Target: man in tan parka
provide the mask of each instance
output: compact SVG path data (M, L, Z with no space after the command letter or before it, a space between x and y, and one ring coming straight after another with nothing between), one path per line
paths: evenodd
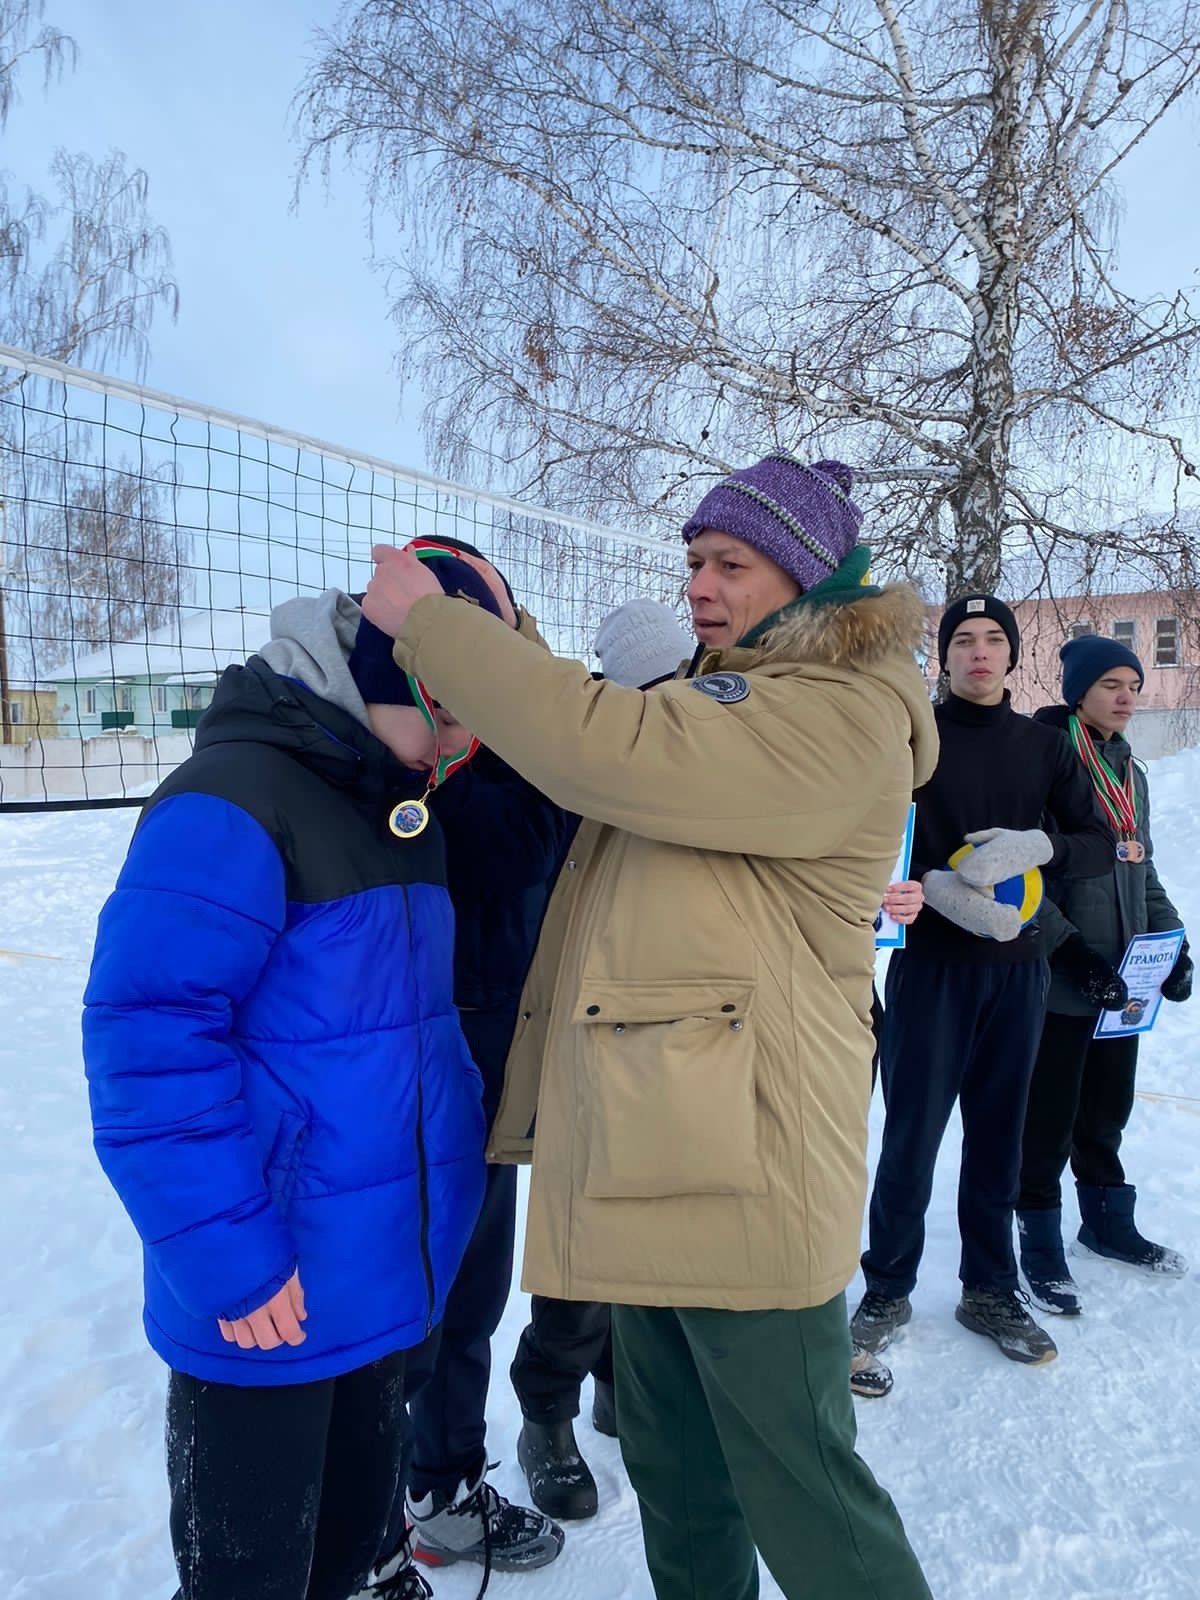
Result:
M618 1430L640 1504L648 1561L659 1600L749 1600L757 1593L756 1547L789 1600L927 1600L929 1592L892 1503L855 1452L844 1289L856 1270L865 1192L873 927L913 789L929 779L937 758L933 717L914 655L924 623L920 599L907 587L871 588L847 468L775 454L713 487L684 528L694 629L703 649L696 674L646 695L603 681L440 591L411 554L382 547L363 610L396 639L396 661L533 784L585 819L551 901L527 986L488 1157L533 1161L523 1286L544 1296L613 1302Z

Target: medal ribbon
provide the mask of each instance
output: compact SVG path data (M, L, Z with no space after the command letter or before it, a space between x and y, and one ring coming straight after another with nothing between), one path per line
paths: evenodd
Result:
M1132 758L1128 761L1124 785L1118 780L1110 765L1098 751L1088 730L1077 715L1071 714L1068 725L1070 739L1090 778L1101 806L1120 838L1134 838L1137 826L1136 792L1134 787Z

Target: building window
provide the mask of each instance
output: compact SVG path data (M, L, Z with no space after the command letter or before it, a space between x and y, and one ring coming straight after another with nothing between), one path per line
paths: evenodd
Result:
M211 685L185 685L183 691L184 708L190 710L201 710L207 707L211 699L212 693Z
M1178 621L1175 617L1157 619L1155 626L1155 667L1173 667L1179 665Z
M97 712L97 690L94 688L88 688L84 694L84 710L86 715L95 715Z
M11 726L16 726L21 725L24 721L24 709L21 703L9 701L8 706L8 718Z
M167 708L167 685L159 684L151 686L151 702L152 710L155 715L165 715Z
M1112 637L1117 641L1132 651L1136 652L1136 625L1134 620L1118 620L1113 623Z
M114 689L114 709L119 712L131 712L133 708L133 697L132 688L127 685L116 685Z
M1068 639L1073 640L1092 635L1096 632L1094 625L1086 621L1082 621L1071 624L1068 629Z

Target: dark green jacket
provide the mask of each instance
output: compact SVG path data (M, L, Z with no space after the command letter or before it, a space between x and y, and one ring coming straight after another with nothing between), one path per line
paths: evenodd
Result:
M1139 822L1137 836L1147 852L1144 863L1119 863L1114 856L1113 871L1101 877L1072 880L1047 878L1046 899L1039 916L1049 956L1074 929L1086 943L1116 969L1134 935L1182 927L1182 919L1163 888L1153 862L1148 783L1143 767L1134 761L1134 785ZM1047 1005L1050 1012L1081 1016L1096 1015L1099 1009L1085 1001L1073 985L1052 968L1052 978ZM1119 780L1123 781L1132 752L1127 740L1118 735L1096 746ZM1063 705L1037 711L1034 719L1066 730L1069 713Z

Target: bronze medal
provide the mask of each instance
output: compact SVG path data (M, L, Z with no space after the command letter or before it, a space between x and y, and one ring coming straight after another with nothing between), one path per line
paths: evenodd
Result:
M1141 864L1145 859L1145 848L1136 838L1121 839L1116 846L1117 859L1128 864Z
M389 830L396 837L407 840L419 836L427 827L430 816L429 810L422 799L408 799L397 804L390 813L388 819Z

